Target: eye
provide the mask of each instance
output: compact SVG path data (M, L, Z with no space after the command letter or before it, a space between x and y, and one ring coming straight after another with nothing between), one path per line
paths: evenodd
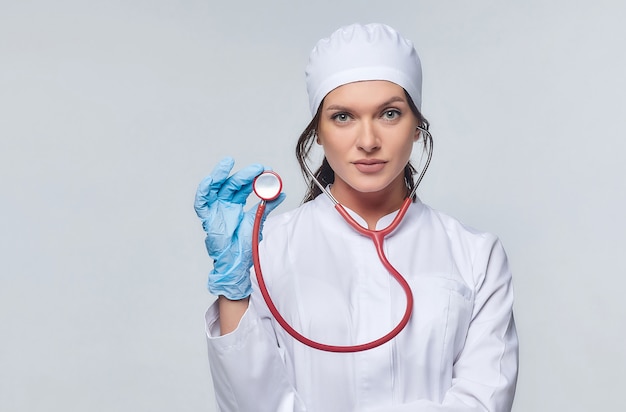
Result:
M340 112L333 115L332 115L331 119L339 123L345 123L349 121L350 120L350 116L348 113L342 112Z
M388 109L390 110L385 110L382 115L382 117L386 120L396 120L399 116L400 118L401 113L399 110L395 109Z

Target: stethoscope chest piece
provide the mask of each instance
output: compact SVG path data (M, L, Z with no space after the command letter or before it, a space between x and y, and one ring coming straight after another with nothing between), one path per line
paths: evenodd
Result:
M277 198L280 194L282 190L282 181L279 176L279 175L272 171L266 171L256 177L253 183L253 189L256 195L261 199L265 201L271 201Z

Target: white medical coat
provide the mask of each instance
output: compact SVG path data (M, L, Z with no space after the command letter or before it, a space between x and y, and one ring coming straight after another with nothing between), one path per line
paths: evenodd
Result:
M410 284L414 298L414 308L409 324L395 339L377 348L359 353L330 353L310 348L296 341L281 328L270 313L259 291L253 274L253 291L249 307L235 331L220 337L218 306L212 305L206 313L209 360L219 411L258 412L437 412L476 411L509 412L513 401L518 368L518 342L512 313L513 299L511 276L503 248L495 236L470 229L452 218L430 208L419 201L412 204L398 228L386 238L384 246L388 259ZM260 256L264 278L274 302L286 320L297 330L309 338L326 344L345 345L365 343L383 336L396 326L404 313L406 298L402 289L380 263L371 240L352 229L336 211L330 200L322 195L294 210L267 220L260 245ZM380 219L377 229L385 228L397 212ZM366 224L358 215L351 213L361 224Z

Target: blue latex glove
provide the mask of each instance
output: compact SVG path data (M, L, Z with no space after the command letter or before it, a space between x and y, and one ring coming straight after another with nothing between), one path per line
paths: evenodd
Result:
M221 160L209 176L205 177L199 185L195 199L195 210L207 235L205 241L208 254L214 261L214 269L209 273L208 288L213 295L222 295L231 300L243 299L251 294L250 269L252 265L252 232L257 206L244 213L243 209L247 198L253 190L252 185L254 178L265 170L264 166L257 164L251 165L229 176L235 161L228 157ZM263 219L284 200L285 196L282 192L277 199L267 203Z

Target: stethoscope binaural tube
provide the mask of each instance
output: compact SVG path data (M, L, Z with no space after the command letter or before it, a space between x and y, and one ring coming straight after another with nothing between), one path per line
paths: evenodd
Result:
M383 250L384 238L396 229L409 208L411 201L411 197L407 197L397 215L389 226L381 230L371 230L363 227L353 219L341 204L335 201L335 207L339 214L359 233L370 238L373 242L381 262L395 280L400 284L406 295L406 308L402 319L390 332L378 339L362 344L344 346L323 344L312 340L304 336L294 329L282 316L272 301L263 278L260 262L258 249L261 224L265 210L266 200L274 200L280 192L282 184L277 174L271 172L278 181L275 185L279 192L273 194L271 190L264 191L255 189L255 193L264 192L268 197L264 198L260 196L262 200L258 206L253 227L253 238L252 245L253 263L260 291L270 311L282 328L295 339L308 346L323 351L344 353L359 352L375 348L388 342L399 334L409 322L413 307L413 294L408 283L398 271L391 264L386 257ZM258 178L269 172L264 172ZM263 179L269 182L267 178Z

